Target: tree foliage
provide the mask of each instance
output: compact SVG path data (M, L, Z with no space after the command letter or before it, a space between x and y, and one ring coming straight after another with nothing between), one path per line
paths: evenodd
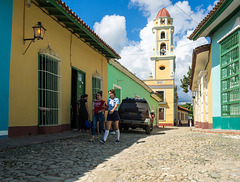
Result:
M189 91L190 84L191 74L191 69L189 65L189 71L188 69L187 75L183 75L183 79L180 79L180 80L182 84L181 83L180 87L183 88L183 91L186 93L190 92Z

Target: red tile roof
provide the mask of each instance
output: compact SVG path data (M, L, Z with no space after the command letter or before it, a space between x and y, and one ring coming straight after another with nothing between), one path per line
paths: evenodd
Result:
M181 106L178 106L179 111L180 110L183 110L189 112L189 109L185 108Z
M171 17L168 11L164 8L162 8L158 13L156 17L156 19L160 17Z

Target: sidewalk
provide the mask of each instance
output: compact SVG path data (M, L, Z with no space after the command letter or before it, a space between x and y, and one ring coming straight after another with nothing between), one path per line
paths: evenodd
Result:
M42 135L30 136L15 138L10 138L0 139L0 151L4 149L20 147L29 145L34 144L42 143L55 140L62 139L71 138L79 136L80 136L84 133L81 133L77 131L64 131L66 132L52 134Z
M236 135L240 135L240 130L228 130L214 129L208 129L196 128L192 127L192 131L195 132L211 133L218 134L227 134Z

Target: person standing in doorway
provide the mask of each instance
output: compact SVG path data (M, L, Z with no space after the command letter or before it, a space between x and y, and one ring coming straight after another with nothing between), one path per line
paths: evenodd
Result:
M114 122L115 130L117 138L115 144L119 143L120 136L119 125L119 115L118 110L119 100L116 96L114 89L112 89L108 91L110 98L108 100L107 104L108 112L106 125L106 129L104 134L104 138L101 140L99 141L103 144L105 143L109 134L109 132L112 122Z
M96 95L96 99L93 104L93 110L94 112L93 119L92 136L92 138L88 141L90 142L94 142L95 134L96 134L97 122L101 123L100 124L100 128L104 127L103 126L103 116L102 116L104 111L105 101L102 100L102 92L98 92Z
M87 102L88 96L89 95L85 94L81 96L81 100L79 102L78 107L79 119L78 128L80 132L84 129L86 129L85 125L85 121L89 119L88 104Z

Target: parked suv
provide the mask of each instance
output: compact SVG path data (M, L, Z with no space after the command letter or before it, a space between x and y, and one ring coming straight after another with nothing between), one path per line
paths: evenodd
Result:
M120 121L120 129L124 128L126 130L130 129L128 128L130 127L133 129L139 128L143 128L146 132L146 134L150 134L153 129L153 122L151 118L149 105L145 99L135 98L125 98L127 99L123 99L121 104L120 105L119 109Z

